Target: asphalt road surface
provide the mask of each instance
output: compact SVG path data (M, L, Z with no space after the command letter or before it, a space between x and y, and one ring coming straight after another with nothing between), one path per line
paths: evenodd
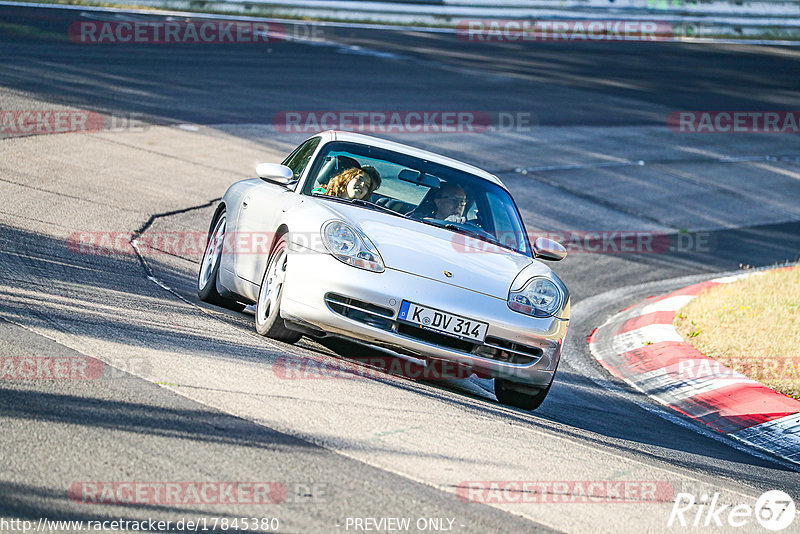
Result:
M387 518L408 518L410 531L495 532L561 531L588 532L731 531L693 510L687 527L667 527L676 494L718 495L719 504L753 506L764 490L779 489L800 498L797 467L739 446L671 413L606 374L589 355L585 339L609 315L646 296L737 269L796 260L800 254L800 145L796 134L683 134L667 128L667 117L675 111L755 111L796 109L799 95L800 50L789 47L709 44L614 42L470 43L446 32L394 31L347 27L286 25L288 33L310 38L253 44L81 44L69 39L69 26L77 21L163 20L154 15L0 6L0 111L85 110L102 114L107 128L94 133L16 134L5 129L0 144L0 357L53 357L103 363L102 375L92 380L5 380L0 383L0 520L173 520L168 530L188 530L176 521L236 517L276 519L280 524L258 522L261 531L300 532L399 531ZM392 132L389 137L465 160L497 173L513 192L531 234L637 231L664 236L668 245L652 254L575 250L554 268L572 290L573 318L561 365L547 401L533 414L498 404L486 380L423 381L365 366L378 352L365 346L324 345L305 339L293 347L255 336L251 316L200 304L193 287L203 244L135 255L124 236L206 231L214 204L229 184L251 175L257 161L278 161L312 131L287 131L280 119L286 111L342 112L465 111L490 116L493 128L478 133ZM283 489L275 503L252 503L248 497L175 504L164 496L102 504L91 502L103 484L269 483ZM456 490L468 481L536 481L550 485L545 503L525 494L477 494L473 503ZM354 378L288 380L276 369L289 357L331 366L349 362ZM655 483L661 497L576 502L576 483L620 484L634 493ZM70 248L77 232L122 233L118 254L89 254ZM753 518L737 531L764 532ZM0 523L1 532L22 530Z

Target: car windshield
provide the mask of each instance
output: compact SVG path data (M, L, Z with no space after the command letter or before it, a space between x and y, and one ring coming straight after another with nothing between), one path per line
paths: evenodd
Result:
M493 243L530 256L530 247L519 213L510 195L504 188L472 174L405 154L360 144L345 142L331 142L323 147L313 165L302 192L307 195L319 195L351 202L356 205L387 212L462 234L468 239Z

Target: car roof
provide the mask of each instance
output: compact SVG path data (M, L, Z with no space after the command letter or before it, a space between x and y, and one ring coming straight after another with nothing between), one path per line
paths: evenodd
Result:
M319 134L331 140L353 142L399 152L454 168L477 176L507 189L503 183L494 175L482 169L448 157L407 145L372 136L347 131L329 130Z

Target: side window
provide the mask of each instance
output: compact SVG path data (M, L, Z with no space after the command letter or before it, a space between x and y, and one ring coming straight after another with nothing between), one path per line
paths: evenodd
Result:
M512 209L510 205L502 199L498 197L492 192L487 192L487 196L493 221L495 237L501 242L506 245L520 250L524 250L524 244L521 238L522 232L517 223L517 218L510 213Z
M314 137L301 145L291 154L286 159L282 164L289 167L293 172L295 180L299 179L301 175L311 158L320 141L320 137Z

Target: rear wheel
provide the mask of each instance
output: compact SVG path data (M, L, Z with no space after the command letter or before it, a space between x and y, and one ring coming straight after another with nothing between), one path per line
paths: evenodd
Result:
M497 378L495 381L495 394L498 400L503 404L531 411L536 409L542 404L546 397L552 384L552 381L544 388L536 392L524 386L517 385L502 379Z
M245 306L233 300L221 296L217 290L217 284L227 220L224 209L218 216L212 230L202 259L198 277L198 297L203 301L241 312Z
M289 343L294 343L300 340L303 334L286 328L284 320L280 317L280 307L287 268L287 249L285 236L280 238L271 255L263 276L255 311L255 324L256 330L259 334L270 338Z

